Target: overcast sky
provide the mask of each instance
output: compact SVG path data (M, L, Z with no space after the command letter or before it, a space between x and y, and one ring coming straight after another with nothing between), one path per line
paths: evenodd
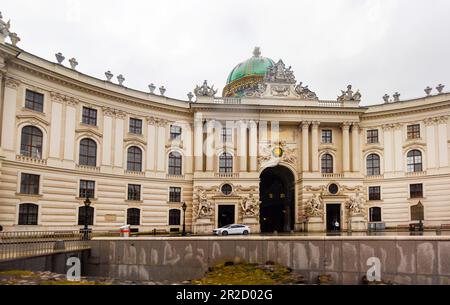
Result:
M167 96L186 100L186 93L206 79L221 91L229 73L235 65L251 56L254 46L261 46L262 55L276 60L281 59L293 69L297 80L306 84L322 99L334 99L348 83L361 90L363 104L381 103L383 94L399 91L402 99L424 96L423 89L428 85L434 88L439 83L447 84L446 91L450 88L450 0L315 0L305 1L259 0L255 1L233 0L196 1L190 0L175 1L59 0L11 0L2 2L0 9L5 20L11 19L11 29L21 37L20 48L54 62L54 54L60 51L67 59L74 57L79 61L78 71L103 79L105 71L110 70L116 75L123 74L126 79L125 85L145 92L150 82L167 87Z

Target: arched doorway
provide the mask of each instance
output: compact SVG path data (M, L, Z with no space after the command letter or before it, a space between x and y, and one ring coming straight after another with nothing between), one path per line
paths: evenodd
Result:
M289 232L294 230L295 216L295 181L293 173L286 167L279 165L278 166L266 168L260 175L260 198L261 202L260 211L260 220L261 232Z

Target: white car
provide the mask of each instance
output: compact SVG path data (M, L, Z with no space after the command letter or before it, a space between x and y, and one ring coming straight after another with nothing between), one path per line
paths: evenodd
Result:
M225 235L223 236L230 235L247 235L251 232L249 227L245 225L235 224L231 224L220 228L214 229L213 232L214 235Z

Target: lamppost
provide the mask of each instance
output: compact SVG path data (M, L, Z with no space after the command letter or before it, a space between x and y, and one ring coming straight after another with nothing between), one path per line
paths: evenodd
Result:
M186 212L187 206L185 202L184 201L182 206L183 212L183 223L182 236L186 236L185 219Z
M84 216L84 240L88 240L89 239L88 230L88 211L91 204L91 202L88 196L87 196L84 202L85 215Z

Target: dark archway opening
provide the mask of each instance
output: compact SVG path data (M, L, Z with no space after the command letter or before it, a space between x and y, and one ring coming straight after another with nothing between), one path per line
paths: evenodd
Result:
M260 198L261 202L260 211L260 222L261 232L290 232L294 230L295 216L295 181L294 176L288 168L278 165L278 166L267 168L261 173L260 180Z

